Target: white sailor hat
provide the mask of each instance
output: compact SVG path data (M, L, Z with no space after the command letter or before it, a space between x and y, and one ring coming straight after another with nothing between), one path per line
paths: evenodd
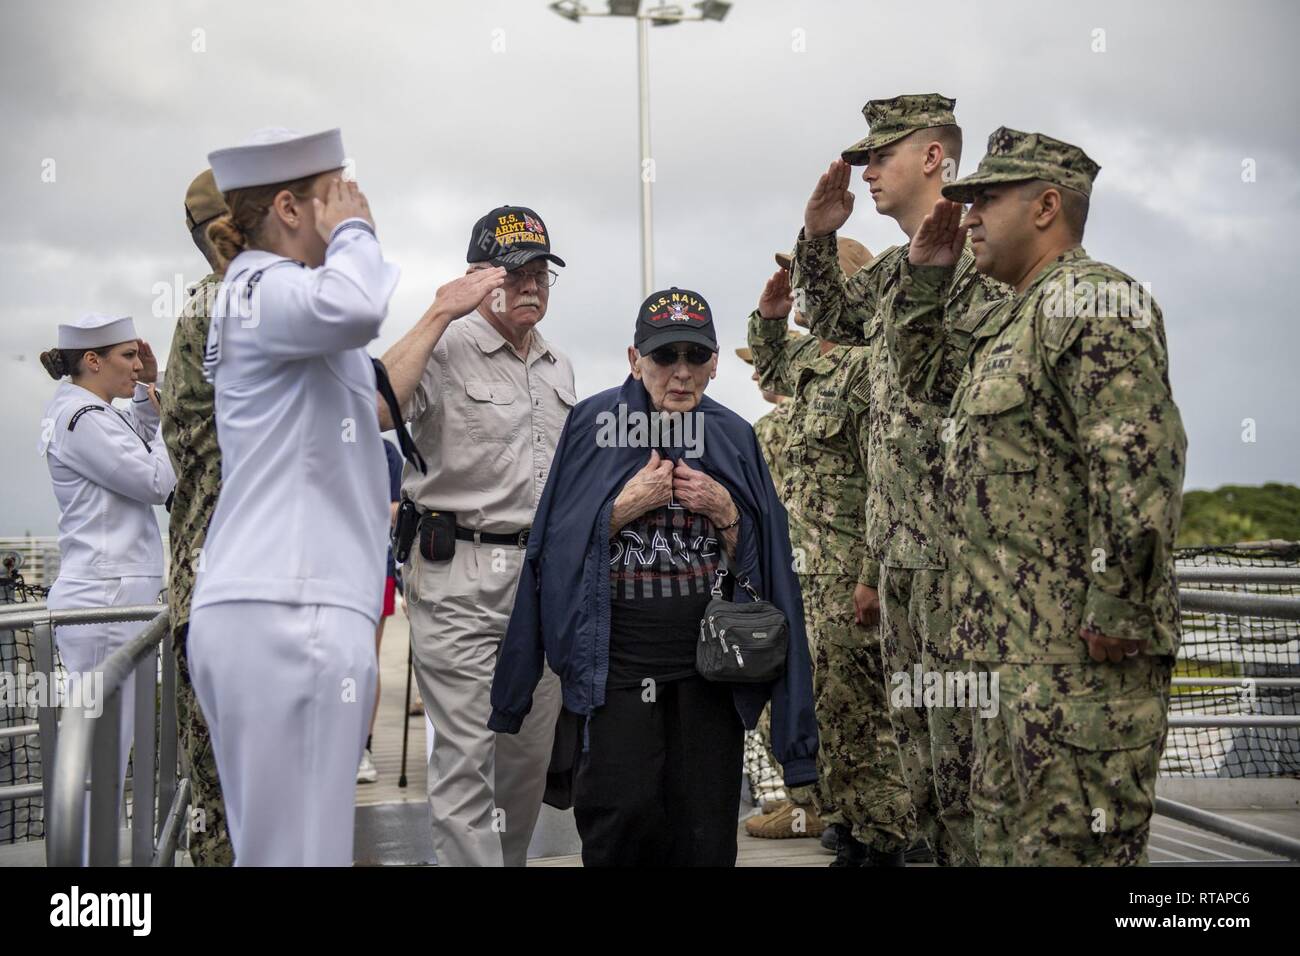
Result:
M235 189L286 182L344 167L345 157L340 130L336 128L313 134L304 134L288 129L276 127L258 130L243 145L215 150L207 155L215 177L217 188L224 193Z
M94 349L135 340L138 336L131 317L122 317L91 313L68 323L58 325L58 349Z

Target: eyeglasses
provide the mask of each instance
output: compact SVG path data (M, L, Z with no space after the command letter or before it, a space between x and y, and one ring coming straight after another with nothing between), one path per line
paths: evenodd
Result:
M525 284L527 280L531 279L535 281L539 287L544 287L548 288L554 285L558 278L558 273L550 269L542 270L519 270L507 273L505 281L509 284L516 286Z
M689 365L700 366L708 363L713 357L715 353L710 349L701 345L693 345L679 350L669 346L665 346L652 350L649 354L650 359L663 368L674 365L683 357Z

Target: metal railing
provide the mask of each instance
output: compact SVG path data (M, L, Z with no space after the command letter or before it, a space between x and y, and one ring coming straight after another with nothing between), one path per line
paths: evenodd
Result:
M51 611L22 605L0 613L0 629L32 628L33 656L38 670L53 676L53 630L54 626L148 620L148 626L96 668L103 676L102 696L93 703L65 706L61 725L53 701L38 709L38 723L6 729L5 736L38 734L47 763L41 783L0 788L0 801L43 795L47 812L46 863L51 866L116 866L119 861L118 815L122 800L120 725L125 684L134 673L134 770L132 780L131 865L171 866L190 799L189 779L180 779L176 697L176 667L167 607L157 605ZM166 812L161 827L155 827L155 801ZM53 773L49 772L49 756L53 756ZM158 678L161 658L161 688Z
M1293 587L1300 584L1300 567L1251 567L1223 566L1219 567L1180 567L1176 569L1181 611L1292 621L1300 620L1300 596L1216 591L1187 585L1222 585L1268 587ZM1225 815L1157 796L1154 810L1167 817L1203 829L1251 847L1300 862L1300 840L1234 819ZM1300 715L1254 714L1224 715L1169 715L1169 728L1300 728ZM1290 689L1300 687L1300 679L1265 677L1181 677L1172 680L1175 687L1221 687Z
M86 796L89 789L89 864L115 866L119 861L117 814L121 801L119 738L123 684L135 673L135 761L131 864L171 866L190 799L190 781L179 777L176 710L176 670L167 609L158 606L54 611L22 605L0 612L0 629L33 628L35 665L47 674L54 673L52 626L138 620L151 621L141 633L103 662L104 706L97 716L90 706L66 708L60 731L55 706L39 708L37 723L0 730L2 736L39 734L43 753L55 755L54 772L44 774L42 783L0 788L0 801L44 794L50 826L46 848L49 865L81 865L86 844ZM1157 811L1174 819L1292 859L1300 860L1300 841L1205 810L1158 797ZM1228 593L1181 586L1179 596L1183 611L1300 620L1300 596ZM1300 585L1300 569L1282 568L1179 568L1177 575L1181 584ZM1300 715L1170 715L1169 727L1300 727ZM1175 686L1231 687L1253 683L1256 687L1300 687L1300 678L1174 678ZM162 653L161 703L155 728L155 695L158 652ZM162 824L155 829L155 794L158 808L167 808Z

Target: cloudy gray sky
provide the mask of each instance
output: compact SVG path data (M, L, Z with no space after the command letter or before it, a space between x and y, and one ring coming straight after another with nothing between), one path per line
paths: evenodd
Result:
M339 125L379 225L386 254L404 269L376 354L408 329L441 283L462 271L470 226L485 211L504 202L532 205L545 217L557 252L567 260L542 331L574 359L581 396L622 381L639 288L635 27L629 20L563 21L541 0L337 3L67 2L0 7L0 197L7 227L0 233L0 399L0 534L54 533L57 514L44 463L35 450L41 411L54 387L35 357L54 342L56 323L90 310L131 314L156 351L166 356L176 304L155 287L193 281L206 271L183 226L182 194L211 149L240 142L255 128L278 124L309 132ZM974 167L989 131L1000 125L1041 131L1083 146L1100 164L1086 246L1151 286L1165 314L1175 391L1190 437L1188 488L1300 479L1294 226L1300 206L1296 38L1300 7L1290 2L954 2L737 0L725 23L685 24L651 31L657 283L693 287L710 298L725 346L738 346L775 250L790 246L815 177L866 128L859 110L868 98L936 90L955 97L968 144L962 170ZM727 350L710 394L752 419L765 411L743 364ZM878 252L903 238L859 189L858 208L844 231ZM1256 441L1242 442L1243 419L1255 420ZM1242 182L1245 160L1254 160L1255 182Z

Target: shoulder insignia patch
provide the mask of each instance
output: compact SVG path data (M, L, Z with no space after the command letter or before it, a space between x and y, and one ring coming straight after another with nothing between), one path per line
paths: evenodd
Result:
M80 418L87 412L94 410L106 410L105 406L92 404L84 406L74 413L68 424L68 430L72 431Z

